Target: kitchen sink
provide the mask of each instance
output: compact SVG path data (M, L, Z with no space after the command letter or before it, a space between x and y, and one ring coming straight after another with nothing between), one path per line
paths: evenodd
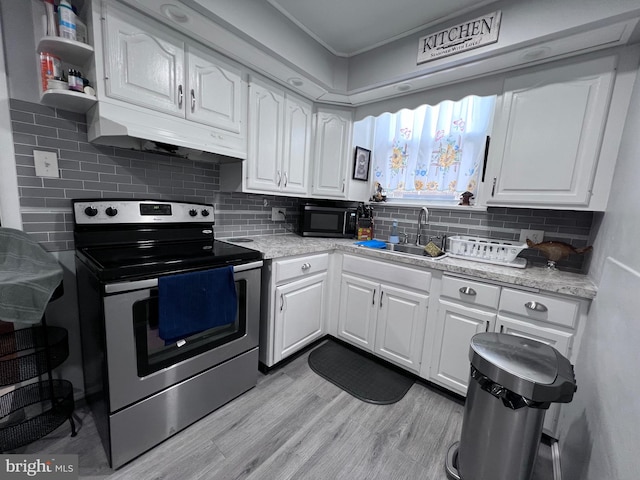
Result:
M424 249L425 247L421 245L407 244L397 244L387 243L385 249L393 252L406 254L420 256L425 256L434 259L439 259L444 258L448 255L444 254L436 257L432 257L426 253Z
M411 244L397 244L387 243L385 249L389 251L392 251L400 253L406 253L421 256L425 255L424 246L420 246Z

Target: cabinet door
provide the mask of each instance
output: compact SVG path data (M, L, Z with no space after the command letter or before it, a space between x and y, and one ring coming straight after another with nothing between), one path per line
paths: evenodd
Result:
M552 346L562 354L568 357L573 334L555 329L550 327L534 324L529 321L524 322L516 319L507 317L502 315L497 316L496 331L502 333L506 333L538 341Z
M338 323L338 336L346 341L369 351L373 352L378 299L380 289L377 283L354 276L343 274L341 283L340 304Z
M277 287L275 293L274 305L276 309L275 322L275 328L274 363L281 360L321 337L324 333L323 324L327 276L325 272L310 277Z
M178 116L184 116L184 106L186 98L184 75L184 46L183 42L146 23L133 11L116 8L113 4L105 5L105 50L104 54L106 75L106 92L107 96L167 113Z
M285 99L283 156L282 171L282 191L293 193L308 194L308 186L311 155L312 109L312 105L305 101L287 94Z
M506 79L502 104L491 145L490 164L497 165L490 175L488 204L540 205L566 205L587 206L589 202L614 79L615 57L611 56L522 75Z
M498 315L496 326L496 332L511 334L538 341L549 345L553 347L566 357L570 357L570 349L573 336L572 334L546 326L534 324L529 321L525 322L516 319ZM545 414L543 430L554 438L558 435L556 431L561 404L556 403L551 405Z
M427 313L428 296L382 284L380 290L375 340L375 353L389 360L415 372L419 372Z
M312 191L313 195L341 198L346 198L347 173L346 168L351 146L352 121L350 113L341 111L321 111L317 112L316 123L314 157L314 175Z
M284 93L274 89L256 79L252 79L249 89L249 136L247 166L247 188L271 191L279 191L282 183L282 172L281 168L284 108Z
M430 379L462 395L466 395L469 379L470 371L469 348L471 339L475 334L493 330L497 314L466 307L440 299L434 338L430 372Z
M187 55L189 80L188 91L184 94L188 96L186 114L186 118L233 133L240 134L244 132L246 120L245 103L247 94L242 79L242 71L226 64L218 57L201 51L189 46Z

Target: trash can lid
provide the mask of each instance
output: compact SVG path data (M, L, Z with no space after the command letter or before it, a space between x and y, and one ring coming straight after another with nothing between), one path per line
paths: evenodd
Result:
M573 368L569 361L554 348L541 342L513 335L500 333L481 333L472 337L469 352L470 363L480 372L490 379L517 394L536 402L570 402L576 389Z

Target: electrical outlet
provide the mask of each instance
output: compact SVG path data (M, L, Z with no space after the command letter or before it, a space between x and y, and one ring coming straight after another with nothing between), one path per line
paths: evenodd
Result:
M34 156L35 172L37 176L59 178L59 174L57 156L56 152L40 151L34 150L33 152Z
M539 243L543 241L544 235L544 231L540 230L534 230L522 229L520 235L519 242L525 243L528 238L530 240L534 243Z
M279 207L272 207L272 211L271 220L274 221L285 221L286 209L287 208Z

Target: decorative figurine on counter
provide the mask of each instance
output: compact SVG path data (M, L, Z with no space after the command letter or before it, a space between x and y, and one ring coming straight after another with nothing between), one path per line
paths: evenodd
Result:
M466 206L470 206L470 200L475 197L474 196L471 192L467 191L466 191L460 195L461 201L459 204L460 205Z
M547 259L547 269L556 269L555 262L565 259L571 254L583 254L592 250L592 246L576 248L569 244L558 241L547 241L536 244L527 238L526 242L529 248L530 248L540 251L543 256Z
M374 193L372 197L371 196L371 201L379 202L383 202L386 201L386 194L384 190L379 182L375 182L374 187Z

